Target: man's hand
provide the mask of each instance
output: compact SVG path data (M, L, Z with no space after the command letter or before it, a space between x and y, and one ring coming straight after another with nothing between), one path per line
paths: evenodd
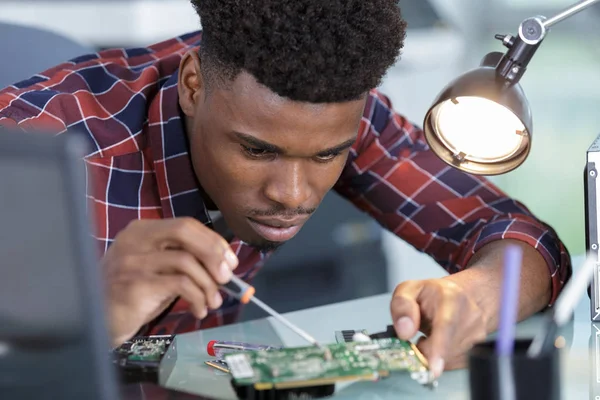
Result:
M531 246L517 240L505 239L492 242L484 246L473 255L466 269L443 278L419 281L411 281L400 284L396 289L391 304L391 312L398 337L409 341L419 330L427 336L419 341L418 346L430 362L434 373L438 376L445 370L466 367L466 354L475 343L485 340L486 335L497 329L501 301L502 263L506 245L517 245L523 249L523 264L519 294L518 321L522 320L545 308L549 303L551 295L551 279L548 267L540 253Z
M196 220L188 218L160 220L141 220L130 223L117 237L103 258L103 268L106 275L107 307L108 320L113 346L118 345L134 336L142 326L156 318L179 296L190 303L192 313L199 319L205 318L209 309L215 309L221 306L222 299L218 291L219 284L225 284L231 279L233 270L238 266L238 260L227 242L219 235Z
M433 279L421 281L408 281L398 285L394 293L391 304L391 312L396 332L401 340L409 340L420 331L427 336L420 339L417 345L429 362L435 376L439 377L444 370L465 367L467 351L476 343L485 339L487 332L487 320L484 313L461 286L448 279Z

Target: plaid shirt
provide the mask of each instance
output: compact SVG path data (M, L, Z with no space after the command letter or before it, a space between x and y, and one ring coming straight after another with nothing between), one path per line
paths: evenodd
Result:
M88 178L87 194L89 209L95 220L94 236L102 255L119 232L134 219L193 217L206 224L210 224L210 218L199 192L192 166L178 102L177 71L183 54L200 46L202 33L194 32L147 48L117 49L81 56L0 91L0 125L40 128L84 136L89 142L91 150L85 159ZM356 143L351 149L347 163L335 189L390 230L419 250L428 254L451 274L465 268L473 254L486 244L499 239L517 239L535 247L543 257L552 276L552 302L571 273L568 253L551 228L538 220L520 203L510 198L484 178L465 174L444 164L429 150L421 130L392 110L389 99L374 89L368 96ZM226 298L223 306L200 322L188 312L188 305L183 299L148 327L144 333L178 333L234 322L240 306L236 299ZM248 282L262 266L266 257L234 237L231 245L241 261L235 273Z

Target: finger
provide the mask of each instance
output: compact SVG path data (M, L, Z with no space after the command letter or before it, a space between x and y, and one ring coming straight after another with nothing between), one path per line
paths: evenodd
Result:
M121 255L117 258L114 258L112 262L116 267L112 269L113 275L117 275L122 278L131 279L136 273L143 274L150 274L155 268L155 264L151 261L154 259L148 257L147 253L138 253L128 252Z
M121 321L127 324L131 319L144 318L144 324L154 319L164 311L177 297L178 293L165 286L159 276L149 271L141 271L134 273L124 273L119 276L120 281L115 287L109 299L125 306L129 313L134 312L135 314L130 315L127 321Z
M164 289L172 294L175 294L186 300L190 305L190 310L198 319L202 319L206 317L208 313L206 299L204 294L192 281L187 275L165 275L160 277L155 278L155 285L161 285Z
M427 360L431 371L436 378L440 377L446 367L445 364L445 359L437 357L432 357L430 348L431 346L428 337L422 336L417 343L418 348L423 354Z
M157 237L165 228L171 224L171 220L165 219L143 219L132 221L122 230L116 235L114 242L108 251L117 249L129 253L141 253L159 249L156 243ZM173 242L172 244L177 248L177 243Z
M171 250L151 253L146 256L149 262L157 272L161 273L176 274L182 274L188 276L193 282L197 286L204 292L208 307L212 309L217 309L222 305L223 299L219 292L219 286L213 279L203 265L199 263L197 259L185 251Z
M405 340L409 340L418 332L421 322L420 308L417 301L419 295L422 289L422 285L418 282L414 281L407 281L397 286L394 292L391 303L390 309L396 332L399 338Z
M436 377L439 377L443 371L447 371L465 368L468 362L468 352L472 346L464 346L464 343L461 343L460 350L454 350L447 353L444 362L443 367L437 366L435 373ZM422 336L417 343L417 347L419 348L430 364L432 364L429 359L425 354L427 351L426 349L427 345L423 346L427 338L426 336Z
M487 337L487 333L485 329L485 325L476 319L472 319L471 321L461 325L460 332L465 332L465 334L459 332L456 336L460 338L457 343L454 343L446 352L444 359L444 366L443 370L451 370L465 368L468 362L468 353L475 344L484 341ZM428 337L422 336L417 343L417 346L429 360L429 350L426 348L430 345L426 341ZM438 367L440 371L442 370Z
M216 282L223 284L229 282L232 277L232 272L237 266L239 262L229 245L222 237L193 218L180 218L168 220L167 225L162 229L156 231L152 239L156 245L158 249L164 249L170 247L175 247L188 251L202 263Z
M431 321L431 334L423 340L421 342L419 347L429 362L432 370L435 376L440 376L444 369L446 357L450 351L458 342L452 339L460 339L455 336L456 329L459 322L454 316L456 309L453 301L449 300L439 304Z
M187 276L204 292L207 301L206 305L212 309L218 309L222 304L223 300L220 294L218 285L196 258L184 251L174 250L167 250L136 254L128 254L122 257L120 262L122 265L121 272L121 276L131 276L135 270L139 274L155 273L168 274L182 274Z

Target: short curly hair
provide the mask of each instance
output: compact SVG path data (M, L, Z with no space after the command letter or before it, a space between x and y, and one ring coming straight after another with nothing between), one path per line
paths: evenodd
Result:
M328 103L355 100L379 85L388 68L395 63L403 46L406 32L406 22L402 19L397 0L190 0L200 17L203 31L200 54L202 61L203 75L212 76L216 72L220 78L233 79L243 70L251 74L258 82L277 94L295 101L314 103Z

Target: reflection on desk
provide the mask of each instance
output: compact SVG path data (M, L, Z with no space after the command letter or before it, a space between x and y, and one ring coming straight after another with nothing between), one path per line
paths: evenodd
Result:
M138 398L131 387L125 399L182 399L205 398L229 400L237 399L230 385L230 376L214 370L204 365L204 361L210 359L206 352L206 345L211 340L226 340L289 346L304 346L303 340L270 318L179 335L169 359L164 361L161 373L161 386L172 389L201 396L197 397L162 391L150 384L138 390ZM600 363L600 324L590 324L589 300L585 295L575 312L574 320L560 332L566 338L566 346L562 349L563 379L562 383L563 399L600 399L599 383L600 372L597 368ZM335 342L334 331L349 329L365 329L371 332L382 331L390 322L389 307L390 293L367 298L285 314L292 321L303 327L318 340L324 342ZM438 388L432 391L417 384L407 375L398 375L376 382L360 382L339 384L336 388L336 398L345 399L437 399L468 400L468 370L446 371L439 381ZM540 325L542 315L537 315L517 325L517 337L532 337ZM581 265L582 258L575 258L575 266Z
M121 386L120 395L122 400L206 400L212 400L210 398L192 394L166 389L154 384L148 383L142 384L130 384Z

